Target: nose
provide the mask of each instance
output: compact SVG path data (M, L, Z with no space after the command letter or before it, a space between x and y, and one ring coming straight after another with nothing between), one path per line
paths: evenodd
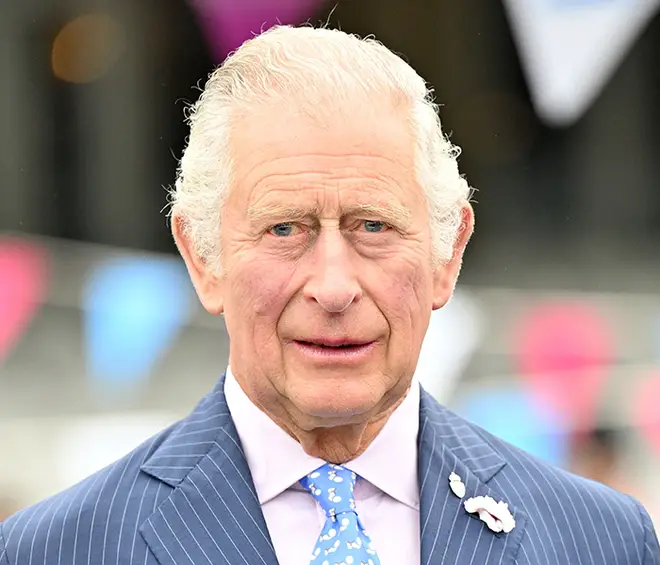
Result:
M338 228L322 229L314 245L310 277L304 288L305 297L314 300L325 310L330 313L342 313L361 298L362 291L356 276L356 266L350 251L350 247Z

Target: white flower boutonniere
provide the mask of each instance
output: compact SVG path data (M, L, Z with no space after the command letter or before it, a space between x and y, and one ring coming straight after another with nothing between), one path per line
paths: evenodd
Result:
M476 513L483 522L493 531L497 533L501 532L508 533L515 527L515 521L511 513L508 508L508 504L504 503L503 501L497 502L492 498L488 496L479 496L468 499L464 503L464 507L467 512L472 514Z
M450 488L455 495L459 498L463 498L466 493L466 488L460 476L453 471L450 475L449 480Z

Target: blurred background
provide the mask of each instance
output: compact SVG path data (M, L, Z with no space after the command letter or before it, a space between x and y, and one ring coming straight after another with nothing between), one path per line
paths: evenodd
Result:
M419 367L420 379L439 400L466 417L548 461L635 495L660 520L660 258L660 85L658 0L303 0L13 0L0 5L0 518L71 484L126 453L149 436L189 412L225 370L228 342L222 319L203 313L173 246L163 208L185 140L184 107L195 100L209 72L243 40L275 23L325 22L349 32L374 35L405 58L434 86L446 132L464 149L460 165L476 192L477 228L454 300L432 318Z

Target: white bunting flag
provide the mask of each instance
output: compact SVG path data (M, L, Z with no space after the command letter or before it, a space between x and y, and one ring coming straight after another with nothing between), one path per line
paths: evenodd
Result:
M660 0L504 0L515 39L529 83L534 105L541 119L553 126L569 126L585 113L655 14Z
M485 316L480 303L469 291L458 289L445 307L432 313L430 321L421 350L415 374L424 388L440 402L445 404L449 402L466 367L482 343L485 320Z

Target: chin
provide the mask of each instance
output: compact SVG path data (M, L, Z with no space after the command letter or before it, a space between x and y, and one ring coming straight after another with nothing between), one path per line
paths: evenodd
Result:
M369 413L361 414L332 414L319 412L315 414L305 412L296 424L300 429L310 432L315 430L326 429L339 428L351 426L359 426L367 424L373 420Z
M374 394L374 390L362 385L361 387L349 386L343 388L340 393L334 394L327 390L315 391L311 394L299 393L291 399L296 409L311 427L329 427L358 424L370 420L383 410L384 394Z

